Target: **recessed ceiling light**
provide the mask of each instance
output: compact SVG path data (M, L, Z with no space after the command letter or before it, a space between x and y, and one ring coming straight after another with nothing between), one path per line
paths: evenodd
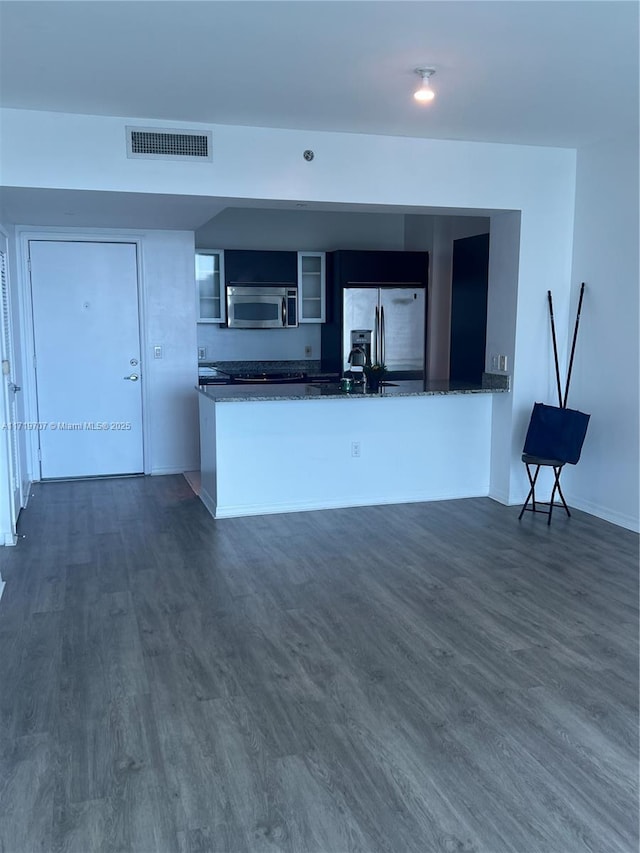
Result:
M415 73L421 76L422 80L422 85L414 92L414 98L421 103L430 103L435 97L435 93L430 85L430 79L435 73L435 69L431 67L415 69Z

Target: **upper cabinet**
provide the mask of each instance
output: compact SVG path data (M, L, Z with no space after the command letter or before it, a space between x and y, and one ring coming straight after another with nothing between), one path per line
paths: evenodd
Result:
M226 284L233 285L258 285L271 284L295 286L296 280L296 251L246 250L226 249L225 254L225 268Z
M339 250L331 253L332 265L332 276L334 285L339 288L350 286L364 287L369 286L377 287L386 285L420 287L426 287L428 279L428 253L423 251L361 250Z
M205 323L216 323L221 324L226 322L226 314L224 276L224 252L220 250L197 250L195 258L195 271L197 299L198 322Z
M325 308L326 290L325 252L298 252L298 272L297 277L299 293L299 323L324 323L326 318Z

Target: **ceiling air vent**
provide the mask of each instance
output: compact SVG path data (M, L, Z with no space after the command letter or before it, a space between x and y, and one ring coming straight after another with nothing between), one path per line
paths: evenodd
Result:
M127 157L132 158L138 158L172 160L211 161L211 132L206 132L177 129L127 127Z

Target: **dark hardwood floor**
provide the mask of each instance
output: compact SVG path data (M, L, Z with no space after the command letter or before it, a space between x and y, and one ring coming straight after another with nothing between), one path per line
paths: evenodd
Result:
M0 568L7 584L0 606L0 847L1 853L123 853L439 853L638 853L638 536L577 511L571 520L558 511L548 528L545 516L525 515L485 499L344 510L213 521L181 476L39 484L19 522L23 538L15 548L0 549Z

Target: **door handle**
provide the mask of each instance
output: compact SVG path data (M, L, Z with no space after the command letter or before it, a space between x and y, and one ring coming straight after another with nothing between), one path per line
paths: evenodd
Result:
M125 380L136 381L139 379L139 375L133 373L131 374L123 377Z
M21 386L18 385L12 382L9 382L9 389L15 393L16 393L21 390Z

